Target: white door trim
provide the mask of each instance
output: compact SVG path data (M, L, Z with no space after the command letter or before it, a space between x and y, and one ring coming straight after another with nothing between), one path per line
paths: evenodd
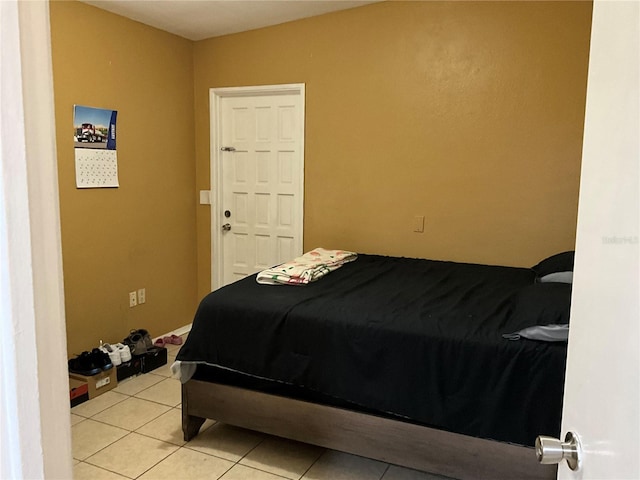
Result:
M222 256L221 225L219 212L222 201L222 192L219 184L221 177L221 127L220 123L221 113L221 100L226 97L240 97L260 95L280 95L295 94L300 95L301 107L300 111L302 128L301 139L301 166L304 178L305 97L305 83L288 84L257 86L210 88L210 171L211 205L210 211L211 219L211 283L212 291L223 286L222 269L214 262ZM304 208L300 208L300 218L296 219L299 230L298 235L302 242L303 240ZM304 202L304 179L300 186L300 201Z
M0 1L0 43L2 54L0 61L0 332L3 342L0 352L0 403L3 409L0 424L0 478L72 478L72 458L64 305L55 130L49 2Z

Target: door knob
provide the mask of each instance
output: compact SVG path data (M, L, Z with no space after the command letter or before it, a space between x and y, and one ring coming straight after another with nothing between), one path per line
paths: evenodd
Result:
M223 225L222 226L222 230L225 231L230 231L231 229L231 224L227 223Z
M535 450L538 461L542 464L556 464L561 463L564 458L566 460L570 469L575 471L580 468L582 451L580 442L578 436L572 432L567 432L564 442L552 437L544 436L538 436L535 443Z

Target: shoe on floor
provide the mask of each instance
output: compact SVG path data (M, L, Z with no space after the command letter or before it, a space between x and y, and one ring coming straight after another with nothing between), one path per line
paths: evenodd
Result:
M94 348L91 352L90 355L93 363L104 371L111 369L114 366L109 357L109 355L98 348Z
M140 329L136 331L142 336L145 343L146 348L149 349L153 347L153 342L151 337L148 331L144 329Z
M169 344L180 345L184 342L183 341L181 337L174 334L171 334L173 335L163 337L163 340L165 344Z
M130 350L133 355L144 355L147 351L153 347L153 342L147 330L131 330L130 335L121 342L129 346Z
M102 367L94 363L94 359L91 353L84 351L79 355L72 359L68 359L68 364L69 372L78 374L86 376L90 376L95 375L102 371Z
M114 366L121 365L122 361L120 352L115 348L108 343L104 344L101 343L99 349L108 355L110 359Z
M132 358L131 352L129 347L128 346L121 343L118 343L111 346L114 348L119 352L120 356L122 362L129 362Z

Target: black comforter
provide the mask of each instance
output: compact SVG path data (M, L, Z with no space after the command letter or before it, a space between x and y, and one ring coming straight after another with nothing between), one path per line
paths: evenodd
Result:
M253 275L209 294L200 304L188 339L176 360L208 364L298 387L409 421L462 434L531 446L538 434L559 436L566 350L566 344L504 340L501 335L523 328L520 320L514 317L514 299L520 290L534 283L535 274L530 269L363 255L317 282L306 286L260 286Z

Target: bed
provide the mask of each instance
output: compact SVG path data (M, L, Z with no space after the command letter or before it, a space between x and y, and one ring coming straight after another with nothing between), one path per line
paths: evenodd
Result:
M359 255L356 261L348 263L321 280L304 286L260 286L253 275L211 293L200 302L189 337L178 354L174 368L181 374L184 440L193 438L206 418L455 478L555 478L556 466L538 466L532 446L537 435L559 436L567 343L530 340L507 340L503 336L532 326L567 323L571 286L568 282L540 282L542 268L519 268L368 255Z

